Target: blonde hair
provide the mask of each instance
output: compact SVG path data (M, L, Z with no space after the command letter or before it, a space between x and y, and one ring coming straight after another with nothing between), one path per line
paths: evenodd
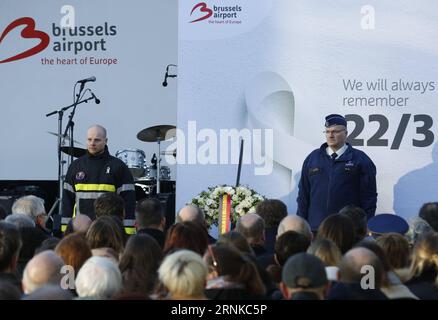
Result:
M438 233L434 232L430 232L425 235L416 245L414 249L411 266L411 276L415 277L421 275L425 271L432 269L438 270ZM435 279L435 285L438 286L438 275Z
M322 260L325 266L337 266L341 260L342 256L340 249L338 247L332 240L324 238L319 238L314 241L308 249L307 252L314 255Z
M174 295L190 297L196 297L203 296L208 272L207 266L200 255L192 251L182 249L184 250L179 250L167 256L162 263L159 269L158 268L159 279L168 290L171 295Z

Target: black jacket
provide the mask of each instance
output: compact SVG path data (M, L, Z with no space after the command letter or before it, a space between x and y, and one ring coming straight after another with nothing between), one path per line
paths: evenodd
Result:
M67 172L64 184L62 210L64 218L71 218L75 209L75 213L87 214L91 219L95 218L93 203L95 199L105 192L116 192L125 200L125 214L127 219L134 219L135 203L135 189L133 177L129 169L123 161L109 154L107 147L105 147L105 151L98 156L94 156L88 153L71 164Z

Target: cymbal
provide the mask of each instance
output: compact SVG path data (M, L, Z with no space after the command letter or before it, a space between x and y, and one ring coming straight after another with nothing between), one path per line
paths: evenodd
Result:
M87 150L85 149L74 147L73 148L73 157L79 158L80 157L86 154ZM63 146L62 148L61 146L61 151L66 154L71 155L70 151L70 147L68 146Z
M163 141L167 138L168 139L175 137L175 131L169 133L168 132L169 130L176 129L176 127L172 125L158 125L141 130L137 135L137 138L142 141L149 142L157 142L158 140ZM168 133L167 136L166 137L166 133Z
M59 137L57 136L61 136L61 140L63 138L62 135L60 135L57 133L49 131L46 132L50 134ZM84 144L78 141L74 140L75 145L76 144L82 145ZM70 141L70 137L68 135L67 137L66 135L65 140Z

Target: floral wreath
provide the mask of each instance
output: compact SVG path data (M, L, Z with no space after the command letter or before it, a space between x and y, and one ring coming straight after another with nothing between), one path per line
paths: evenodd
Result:
M203 210L205 214L205 219L208 226L214 225L218 226L219 214L219 207L220 197L224 194L230 195L231 201L231 223L234 225L239 218L247 213L254 213L257 205L266 198L248 187L243 186L234 187L225 185L221 185L213 187L209 187L206 191L202 191L201 193L191 200L191 204L195 205Z

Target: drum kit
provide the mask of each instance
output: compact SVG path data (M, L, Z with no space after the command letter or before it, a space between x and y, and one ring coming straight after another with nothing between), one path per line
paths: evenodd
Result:
M136 182L136 187L140 187L147 195L155 193L159 194L161 185L166 182L171 182L171 171L169 167L161 165L161 156L157 158L156 154L153 155L149 165L147 162L145 151L134 148L129 148L127 149L118 150L115 154L115 156L124 162L130 170ZM161 152L161 142L169 139L175 137L176 127L171 125L158 125L141 130L137 135L138 139L145 142L153 142L157 143L158 155L164 154L168 154L168 152ZM73 150L73 157L80 157L86 154L86 149L74 147ZM67 146L65 147L61 147L61 151L71 156L71 148ZM171 153L175 157L176 155L176 150ZM168 191L172 192L172 190L164 190Z

